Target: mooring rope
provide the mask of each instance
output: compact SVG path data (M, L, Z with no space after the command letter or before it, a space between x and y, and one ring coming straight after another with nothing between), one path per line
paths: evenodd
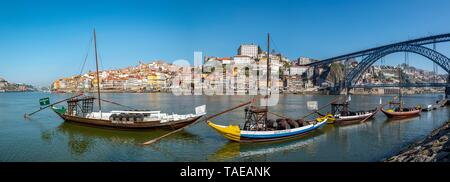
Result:
M199 122L203 120L207 122L209 120L216 117L221 115L223 114L239 108L250 104L253 103L253 100L252 100L245 103L240 104L236 106L226 110L213 115L205 118L204 119L200 119L192 123L178 129L170 132L161 136L151 140L143 143L143 145L149 145L154 143L162 139L163 138L178 132L182 130Z
M123 105L115 102L106 100L104 99L99 99L102 101L116 105L127 108L134 110L139 110L130 106Z
M316 113L321 110L325 108L333 103L337 100L338 100L340 96L336 96L338 97L333 98L329 103L321 107L316 110L312 111L301 118L304 119L309 116Z
M268 113L282 118L287 119L292 119L292 118L285 116L284 116L280 114L275 113L270 111L267 111Z

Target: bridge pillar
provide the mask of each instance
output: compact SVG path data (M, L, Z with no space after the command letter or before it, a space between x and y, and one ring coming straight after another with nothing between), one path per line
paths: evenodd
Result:
M448 86L446 86L445 91L445 99L448 99L450 94L450 87ZM450 74L447 79L447 83L450 83Z
M448 99L450 94L450 87L446 87L445 90L445 99Z
M349 95L350 93L351 87L350 89L351 82L349 82L346 80L345 79L344 84L345 95Z

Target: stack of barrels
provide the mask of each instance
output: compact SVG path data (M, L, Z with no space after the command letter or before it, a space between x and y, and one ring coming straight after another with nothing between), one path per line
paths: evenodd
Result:
M268 127L276 130L280 130L291 129L300 127L304 126L305 121L302 119L297 119L297 120L278 118L280 119L273 120L271 119L267 120L267 125Z
M122 113L118 114L113 114L110 116L110 120L113 121L128 121L137 122L141 122L143 121L145 116L144 114L126 113Z

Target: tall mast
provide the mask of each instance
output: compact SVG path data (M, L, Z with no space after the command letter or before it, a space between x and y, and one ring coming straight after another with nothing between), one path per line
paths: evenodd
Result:
M402 95L402 85L401 87L402 82L402 78L401 71L400 67L398 67L399 81L399 103L400 111L403 111Z
M98 103L100 114L101 112L101 105L100 88L100 84L99 71L98 58L97 49L96 40L96 36L95 27L93 31L94 37L94 43L95 53L96 65L96 69L97 85L98 102Z
M268 101L270 93L270 85L269 87L270 79L270 73L271 75L270 68L270 33L268 33L267 36L267 65L266 69L267 73L267 93L266 108L268 111ZM267 120L267 116L266 114L266 118Z

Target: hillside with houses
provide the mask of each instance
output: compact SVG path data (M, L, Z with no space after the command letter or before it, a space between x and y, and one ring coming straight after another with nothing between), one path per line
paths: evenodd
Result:
M32 86L27 84L17 83L13 83L9 82L3 78L0 77L0 92L22 92L37 91L35 90L37 89Z
M203 83L213 86L222 86L231 90L235 93L246 93L250 90L265 86L267 55L257 44L243 44L238 49L236 55L228 57L220 57L210 56L204 57L202 66L180 66L161 60L156 60L145 63L141 61L136 65L114 70L99 70L100 88L103 92L169 92L173 87L182 85L189 89L204 89ZM276 83L281 92L290 93L322 93L340 84L345 80L344 76L347 71L357 66L359 62L352 60L342 61L323 66L311 67L303 65L316 61L315 59L303 57L291 60L280 53L272 51L270 55L272 75L276 74L280 77ZM97 90L96 72L89 72L84 74L58 79L52 83L51 90L54 92L92 92ZM373 65L358 79L358 84L375 83L399 83L396 66L380 65ZM428 71L401 64L406 82L417 83L433 82L437 83L446 82L447 74L436 74L432 71ZM396 91L391 88L381 88L365 89L359 88L352 92L357 93L382 94ZM434 88L418 88L413 91L420 93L441 91Z

